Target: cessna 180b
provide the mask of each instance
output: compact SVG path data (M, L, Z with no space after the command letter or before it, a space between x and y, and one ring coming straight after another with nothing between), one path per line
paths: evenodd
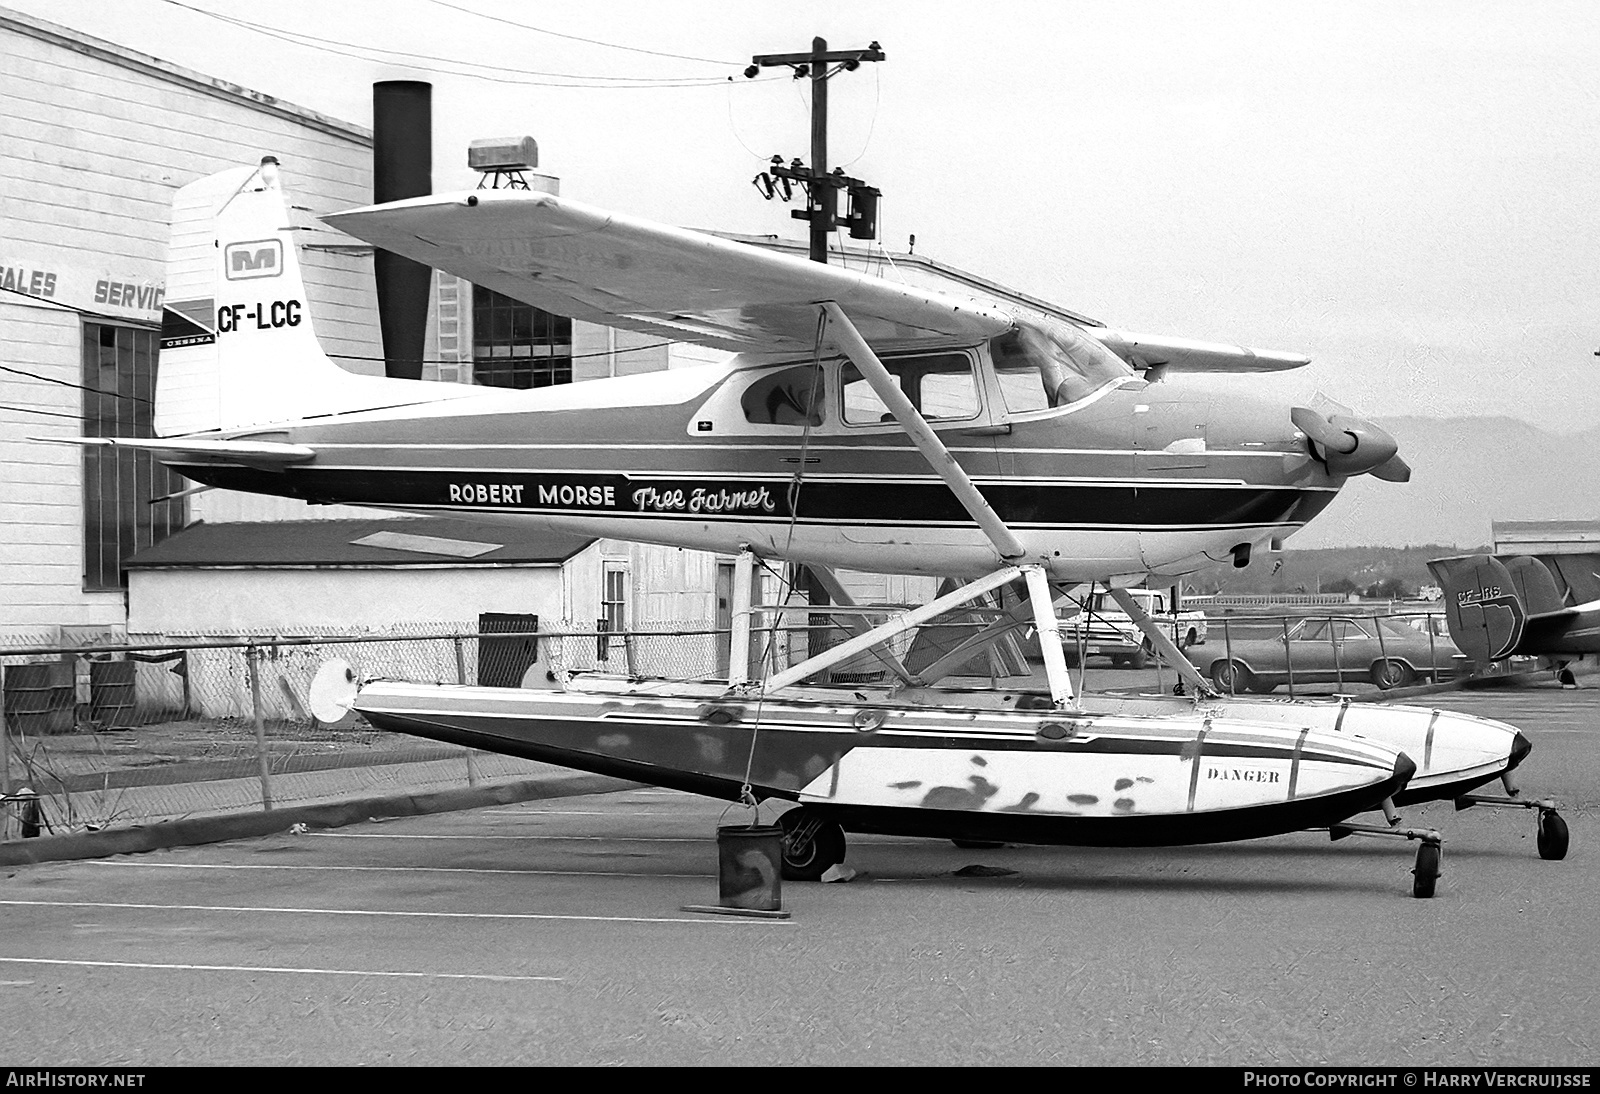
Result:
M1306 357L1091 327L925 290L527 191L495 190L411 199L324 218L353 236L562 315L736 352L729 363L522 391L352 375L330 362L315 340L274 160L186 185L176 198L154 439L101 442L140 446L199 483L303 499L541 523L574 532L737 554L746 575L756 557L805 564L827 582L834 568L960 576L970 584L789 668L764 675L748 661L749 581L737 581L729 679L685 684L582 676L554 692L370 682L355 705L374 725L727 798L800 802L786 813L785 871L810 878L844 857L844 829L1018 842L1150 846L1249 838L1311 827L1396 833L1421 841L1413 891L1430 896L1439 867L1437 832L1353 824L1350 816L1390 804L1419 770L1401 746L1351 728L1360 719L1309 704L1283 725L1220 709L1091 710L1073 694L1056 628L1055 597L1078 583L1171 579L1231 559L1303 527L1353 475L1408 478L1394 441L1368 421L1250 399L1215 399L1149 380L1168 370L1272 371L1306 364ZM1406 740L1428 741L1423 779L1488 781L1519 762L1527 741L1500 723L1418 712ZM1021 624L1040 628L1049 694L977 696L934 687L951 667ZM1004 616L950 656L913 674L885 646L893 636L1002 587L1021 591ZM841 691L805 683L823 669L869 651L898 679L889 691ZM1146 632L1174 665L1188 664L1153 625Z

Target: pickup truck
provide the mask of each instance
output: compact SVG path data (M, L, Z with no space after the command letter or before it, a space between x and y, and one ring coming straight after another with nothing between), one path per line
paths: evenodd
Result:
M1079 655L1108 655L1114 664L1125 664L1134 669L1142 668L1153 651L1144 635L1108 592L1095 592L1088 602L1087 610L1061 621L1060 627L1068 663L1076 663ZM1181 611L1175 615L1171 611L1168 591L1129 589L1129 593L1150 617L1165 629L1179 649L1205 644L1207 636L1206 618L1200 611Z

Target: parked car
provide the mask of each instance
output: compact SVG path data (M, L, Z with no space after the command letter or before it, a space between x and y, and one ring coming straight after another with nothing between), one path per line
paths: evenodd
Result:
M1280 621L1274 629L1259 621L1231 627L1224 636L1214 627L1207 674L1219 691L1269 693L1280 685L1370 683L1387 690L1422 681L1446 680L1468 670L1469 661L1447 637L1431 635L1392 619L1368 617L1319 617L1291 623L1285 636Z
M1108 592L1095 592L1089 601L1086 609L1061 621L1060 631L1068 665L1076 665L1080 655L1109 655L1113 664L1141 670L1154 652L1150 641ZM1206 616L1197 610L1172 612L1166 591L1129 588L1128 593L1146 614L1166 632L1180 650L1206 643L1208 633Z

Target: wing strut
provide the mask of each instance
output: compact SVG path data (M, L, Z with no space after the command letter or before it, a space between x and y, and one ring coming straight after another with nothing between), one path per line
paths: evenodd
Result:
M890 621L845 641L768 678L763 686L769 692L800 683L814 674L866 651L949 610L960 606L991 590L1016 579L1026 568L1005 566L979 579Z
M807 568L813 573L827 592L834 605L844 607L855 607L855 602L830 568L815 564L807 564ZM900 659L896 657L884 646L877 646L870 651L884 666L905 684L914 684L919 682ZM871 624L857 617L848 615L835 615L834 619L837 624L855 635L866 633L871 629Z
M929 464L992 543L1002 564L1000 571L927 605L957 606L994 587L995 576L1003 573L1008 581L1021 574L1025 580L1037 625L1053 702L1058 707L1066 706L1073 698L1047 575L1042 565L1022 563L1027 549L995 512L947 448L899 387L843 310L832 301L822 303L823 312L834 327L842 351L850 358ZM886 628L879 628L842 645L838 649L862 642ZM778 686L779 674L768 686ZM920 614L914 611L900 622Z
M1073 696L1051 590L1043 566L1033 565L1022 568L1032 604L1053 705L1061 709L1069 704Z
M923 456L994 545L1003 563L1017 564L1026 554L1025 547L1001 520L937 435L893 380L886 369L839 306L831 301L821 306L835 329L843 351L857 367L879 398L894 416Z
M1126 589L1113 587L1109 590L1113 599L1141 630L1154 647L1194 689L1197 697L1215 693L1213 687L1198 671L1192 663L1163 630L1155 623Z
M917 672L920 679L917 683L925 685L937 682L978 655L985 653L1002 639L1027 625L1033 617L1031 600L1025 597L1015 602L984 628Z

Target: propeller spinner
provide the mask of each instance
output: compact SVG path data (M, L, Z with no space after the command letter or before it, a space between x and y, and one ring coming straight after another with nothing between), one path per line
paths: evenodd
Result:
M1388 433L1369 421L1346 415L1335 414L1327 416L1309 407L1293 407L1290 412L1291 421L1310 441L1313 455L1325 463L1331 473L1348 476L1370 473L1376 478L1396 482L1409 482L1411 468L1398 454L1398 444Z

